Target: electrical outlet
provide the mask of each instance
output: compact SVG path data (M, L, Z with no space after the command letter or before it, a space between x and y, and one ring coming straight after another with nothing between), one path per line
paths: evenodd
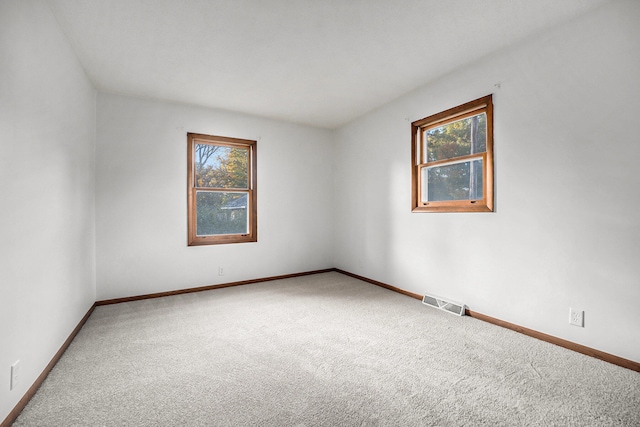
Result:
M570 308L570 324L573 325L580 327L584 327L584 311L575 309L574 308Z
M224 276L224 269L223 267L219 267L218 270L218 275L220 276Z
M20 370L21 372L20 365L20 360L17 360L11 367L10 388L10 390L13 390L20 382L21 377Z

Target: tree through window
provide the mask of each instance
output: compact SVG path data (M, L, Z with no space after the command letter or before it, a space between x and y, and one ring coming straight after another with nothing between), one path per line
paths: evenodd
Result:
M188 133L188 245L198 245L247 242L257 242L256 175L256 141Z
M492 96L485 97L425 118L412 123L412 211L425 212L433 211L448 212L493 211L493 123Z

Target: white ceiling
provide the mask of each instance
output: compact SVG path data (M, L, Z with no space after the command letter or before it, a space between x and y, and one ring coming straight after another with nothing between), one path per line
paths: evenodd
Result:
M611 0L168 0L47 0L88 75L99 90L218 108L334 129L391 100L457 68L574 17Z

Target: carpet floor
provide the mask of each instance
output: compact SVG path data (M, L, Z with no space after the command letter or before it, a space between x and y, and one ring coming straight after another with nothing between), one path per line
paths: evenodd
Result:
M640 374L470 317L458 317L423 305L419 301L335 272L155 299L97 307L13 426L498 426L640 426Z

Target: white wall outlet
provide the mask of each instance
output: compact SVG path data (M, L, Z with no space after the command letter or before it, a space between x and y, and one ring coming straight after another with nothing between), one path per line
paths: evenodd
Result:
M17 360L11 367L10 388L10 390L12 390L19 384L21 379L20 366L20 360Z
M223 267L219 267L218 270L218 275L220 276L224 276L224 269Z
M570 308L570 324L573 325L580 327L584 327L584 311L575 309L574 308Z

